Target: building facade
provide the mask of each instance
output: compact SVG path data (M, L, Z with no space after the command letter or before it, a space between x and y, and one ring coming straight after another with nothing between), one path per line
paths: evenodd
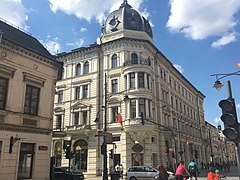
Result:
M53 108L55 85L58 75L58 70L61 66L61 63L57 62L52 56L35 38L24 32L0 20L0 179L7 179L11 180L18 179L27 179L38 180L49 179L50 164L53 115Z
M123 164L125 170L132 165L151 165L156 167L158 163L162 163L169 169L174 168L181 158L187 162L194 157L200 162L205 159L206 154L202 145L203 140L202 127L205 125L203 103L205 96L190 83L157 48L154 44L152 30L149 22L128 4L125 0L119 9L110 13L102 29L102 36L97 39L97 43L84 48L75 49L67 53L62 53L57 56L57 60L63 63L63 78L57 82L54 109L53 137L52 154L55 158L55 166L69 166L69 162L73 168L82 170L89 174L101 174L103 170L103 158L101 154L101 145L103 141L102 132L105 120L107 124L108 140L107 152L114 151L113 159L108 157L108 165L109 171L118 163ZM75 155L70 161L65 158L63 147L65 140L71 140L71 148ZM144 120L143 124L141 116Z

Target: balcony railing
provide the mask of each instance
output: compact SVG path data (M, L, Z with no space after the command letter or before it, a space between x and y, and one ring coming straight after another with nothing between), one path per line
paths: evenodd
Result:
M132 60L128 60L124 62L123 66L135 65L136 63L136 65L139 64L152 66L151 65L150 59L130 59Z

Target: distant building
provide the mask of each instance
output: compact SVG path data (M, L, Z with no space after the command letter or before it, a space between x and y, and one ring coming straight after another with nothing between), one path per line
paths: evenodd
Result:
M49 179L51 147L52 129L53 103L54 99L55 86L58 76L58 69L61 68L61 63L57 62L54 58L42 45L38 40L26 33L7 24L6 22L0 21L0 180L29 179L42 179Z
M101 146L103 139L101 131L103 130L106 112L107 130L110 134L108 140L115 144L108 144L107 149L108 155L108 167L110 171L118 163L122 163L125 170L135 164L156 166L161 162L169 168L173 167L181 158L188 162L193 158L197 157L198 161L202 161L206 156L203 145L202 128L205 124L204 117L203 103L205 96L190 83L158 49L153 43L153 36L151 27L148 21L128 4L125 0L117 10L109 14L102 29L102 34L96 44L86 47L75 49L67 53L62 53L57 56L57 60L63 62L63 78L57 82L54 107L53 140L53 154L56 166L69 166L69 161L65 157L63 149L64 140L71 140L71 149L75 155L70 162L73 168L82 170L89 174L101 174L103 170L103 158L101 154ZM113 159L109 158L111 148L115 149ZM141 113L145 121L143 126L141 122ZM122 125L116 118L117 114L122 121ZM107 101L105 104L105 96Z

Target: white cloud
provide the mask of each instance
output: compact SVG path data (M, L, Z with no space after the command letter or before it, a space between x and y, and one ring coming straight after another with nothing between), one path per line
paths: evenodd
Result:
M113 11L114 10L118 9L123 1L115 0L88 0L89 1L83 0L48 0L50 3L51 10L56 13L57 11L61 11L65 13L70 15L74 15L80 19L86 19L84 20L91 21L92 19L96 19L101 25L103 23L105 18L108 13ZM141 4L143 3L143 0L128 0L128 3L135 9L139 9Z
M238 103L237 105L236 103L236 108L239 109L240 109L240 103Z
M87 28L82 27L81 29L80 27L80 32L84 32L87 31Z
M217 48L225 45L235 41L237 40L236 37L236 33L232 33L228 34L224 36L217 40L218 41L213 42L211 46L215 48Z
M182 66L177 64L173 64L174 67L181 73L183 73L184 70Z
M58 42L58 38L53 38L52 40L50 36L49 35L47 39L43 41L44 40L40 40L40 41L51 54L53 54L53 55L58 53L62 51L60 43Z
M235 28L238 21L234 15L240 10L240 0L233 0L229 1L223 0L190 0L192 1L186 0L170 0L171 13L167 23L167 27L173 32L178 32L182 33L187 37L194 40L201 40L211 36L217 36L223 38L227 34L231 34L232 38L236 37ZM222 41L222 45L225 45L233 41L229 40L224 40L224 44Z
M0 11L0 17L5 20L9 22L9 23L19 27L25 30L29 29L28 28L26 25L26 22L28 18L27 13L30 11L22 5L22 0L1 0Z
M80 41L70 42L65 45L69 46L73 46L74 48L79 47L81 47L83 45L84 41L83 39L78 40Z
M219 124L222 122L220 118L215 118L214 121L214 123Z

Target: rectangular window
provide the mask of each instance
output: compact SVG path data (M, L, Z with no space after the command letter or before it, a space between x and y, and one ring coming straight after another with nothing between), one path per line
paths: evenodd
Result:
M30 143L21 143L20 153L19 157L18 172L18 179L31 179L32 177L33 160L34 156L34 144Z
M58 91L58 103L62 103L63 101L63 90L59 90L61 91Z
M40 92L40 88L32 86L33 85L27 85L26 88L25 102L24 107L24 113L28 114L37 115L38 111L39 98Z
M116 118L118 111L118 107L112 107L112 122L117 122Z
M55 125L56 129L61 129L62 123L62 115L56 115L56 127Z
M113 80L112 81L112 93L117 93L118 91L118 81L119 80L115 79Z
M135 88L135 73L130 73L130 88Z
M88 114L87 111L83 111L82 113L83 119L83 124L86 125L87 125L87 117L88 119L87 114Z
M75 112L74 115L74 126L80 125L79 124L79 112Z
M145 103L145 99L141 98L139 100L139 111L140 113L143 112L143 117L146 117L146 112Z
M144 88L144 73L143 72L139 72L138 75L138 87L143 88Z
M87 98L88 96L88 85L83 85L83 98Z
M131 118L136 118L136 100L135 99L131 99L130 104L130 114Z
M5 110L6 106L7 93L8 87L8 79L1 77L0 78L0 109Z
M80 86L76 87L75 88L75 99L80 99Z
M147 85L147 88L150 89L150 78L148 73L147 75L147 83L146 81Z

